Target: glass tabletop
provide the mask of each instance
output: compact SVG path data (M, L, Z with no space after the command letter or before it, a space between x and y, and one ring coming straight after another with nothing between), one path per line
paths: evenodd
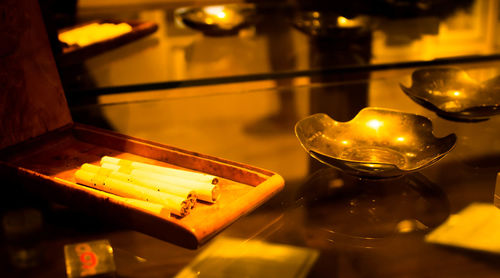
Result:
M117 277L274 277L279 273L286 277L417 277L428 276L451 277L494 277L499 275L498 253L446 246L429 242L426 238L463 209L477 203L492 206L496 177L500 169L500 116L493 116L484 121L468 122L445 119L413 100L402 91L399 85L412 86L412 73L418 68L409 68L360 73L347 73L281 80L279 87L272 81L261 81L100 96L97 104L73 106L72 111L75 120L113 130L121 133L272 170L285 177L285 187L283 191L254 211L238 220L198 250L188 250L140 233L109 224L91 215L83 215L65 207L44 205L42 210L45 222L42 263L27 270L14 270L5 266L10 277L63 277L65 272L63 247L67 244L107 238L113 248ZM434 137L443 137L454 132L457 138L455 148L440 160L421 171L387 179L360 178L325 165L312 158L302 147L294 133L295 122L309 115L323 112L339 122L349 121L364 107L377 107L422 115L431 120ZM489 80L500 74L498 61L458 65L477 81ZM496 218L492 217L482 222L473 221L463 224L470 235L495 222ZM492 245L499 233L486 233ZM458 242L472 242L473 238L465 237Z
M187 24L186 9L195 8L199 10L218 3L205 2L194 6L179 1L173 3L154 1L148 4L112 5L97 4L92 1L80 1L75 11L66 14L64 23L80 24L97 20L134 21L155 23L159 29L142 38L131 40L119 47L110 47L77 63L62 65L60 70L67 94L99 94L129 91L139 91L186 86L203 85L313 75L337 71L416 66L430 64L487 59L498 56L498 6L495 1L477 0L437 1L421 3L417 1L352 1L348 4L325 5L318 1L279 2L272 4L259 2L253 3L237 3L232 5L250 5L253 15L238 31L213 35L197 25Z

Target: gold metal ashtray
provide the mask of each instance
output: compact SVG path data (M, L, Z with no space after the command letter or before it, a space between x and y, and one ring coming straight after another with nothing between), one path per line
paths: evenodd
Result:
M436 162L453 149L456 141L456 134L450 134L442 138L436 138L432 132L432 122L424 116L379 108L364 108L349 122L337 122L325 114L320 113L312 115L301 120L295 125L295 132L302 145L311 156L323 163L341 170L353 175L368 177L393 177L420 170Z
M465 71L455 68L429 68L415 71L412 75L412 83L411 87L400 85L403 91L413 100L423 106L433 111L438 115L449 120L474 122L486 120L490 117L495 115L500 114L500 76L484 82L479 82L470 77Z
M206 35L211 36L216 36L235 35L242 29L250 26L254 23L256 16L255 6L252 4L227 4L225 5L218 5L199 7L192 7L180 8L175 12L184 24L194 29L201 31Z

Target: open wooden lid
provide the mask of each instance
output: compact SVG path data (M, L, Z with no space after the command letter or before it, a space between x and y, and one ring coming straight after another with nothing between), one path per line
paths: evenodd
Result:
M0 149L4 148L51 131L68 124L72 123L71 117L52 53L39 6L37 0L1 0L0 6Z

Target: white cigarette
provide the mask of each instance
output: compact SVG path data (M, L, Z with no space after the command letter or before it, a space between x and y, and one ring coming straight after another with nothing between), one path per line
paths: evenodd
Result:
M81 169L85 171L92 172L98 174L107 176L114 179L128 182L160 192L162 192L174 195L185 198L191 202L191 208L195 207L197 196L196 191L191 189L174 185L168 184L163 182L145 178L136 177L126 173L120 172L119 171L120 166L104 163L101 167L94 165L85 163L87 164L82 165Z
M143 187L131 183L118 180L94 173L81 170L75 172L75 178L78 183L99 189L100 190L123 197L136 199L159 204L164 206L171 210L172 213L181 216L187 215L190 211L190 202L181 197L161 192L159 192Z
M141 170L153 172L160 174L193 180L200 182L207 183L216 184L219 182L218 177L208 174L179 169L165 167L144 163L121 159L107 156L103 156L100 163L102 164L105 163L113 164L126 167L132 167L130 168Z
M110 194L106 192L104 196L110 196L113 200L118 201L122 203L125 203L130 206L138 210L164 218L171 218L170 210L162 205L135 199L118 196L114 194ZM69 183L68 181L57 177L55 179L62 183Z
M161 174L133 168L126 166L120 166L115 164L103 163L101 166L104 168L112 170L130 175L133 179L148 180L152 181L152 183L159 182L163 184L163 186L167 187L172 186L186 188L195 191L198 199L207 202L213 203L217 201L220 196L219 184L205 183L194 180L171 176Z
M170 218L170 211L162 205L131 198L120 197L120 201L121 200L125 203L140 210L146 211L153 214L166 218Z
M167 176L161 174L148 172L141 170L135 169L131 171L131 175L135 177L142 178L146 178L163 182L163 183L170 184L191 189L196 191L198 199L201 200L212 203L215 203L218 199L220 195L219 187L217 184L205 183L200 182L177 177L173 177Z

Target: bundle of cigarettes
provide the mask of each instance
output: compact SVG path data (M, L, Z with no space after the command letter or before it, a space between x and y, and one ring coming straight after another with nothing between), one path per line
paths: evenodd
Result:
M58 40L69 45L77 45L82 47L119 36L130 32L133 30L132 26L126 23L93 23L85 25L73 29L61 32L58 35Z
M210 203L215 203L218 199L220 194L219 187L219 179L212 175L184 170L164 167L105 156L100 160L100 166L86 163L82 165L80 169L76 171L75 178L77 183L92 187L118 196L160 205L168 209L171 213L181 217L188 215L195 205L198 200Z

